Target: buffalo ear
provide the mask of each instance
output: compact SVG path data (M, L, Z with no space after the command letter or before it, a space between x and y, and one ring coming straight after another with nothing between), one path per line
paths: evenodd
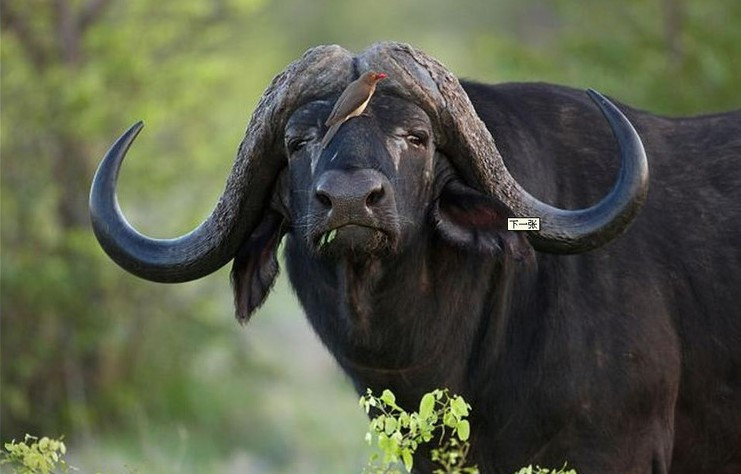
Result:
M285 219L283 215L272 210L267 210L260 223L243 243L235 256L231 273L237 319L242 323L248 321L253 312L262 304L272 287L279 270L277 251L280 241L285 232Z
M455 179L445 184L433 208L433 217L437 230L444 239L455 245L475 250L484 253L499 253L503 251L513 252L518 256L531 253L530 247L524 235L513 235L516 233L507 230L507 218L512 216L511 211L503 204L495 198L484 194Z

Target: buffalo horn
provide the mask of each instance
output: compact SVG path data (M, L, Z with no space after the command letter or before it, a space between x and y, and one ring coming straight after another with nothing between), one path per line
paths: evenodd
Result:
M256 225L268 201L268 195L280 170L286 163L283 147L283 130L290 113L303 103L313 98L339 93L352 78L352 55L338 46L320 46L311 49L275 78L264 93L253 114L240 147L223 194L209 217L193 231L174 239L154 239L141 234L128 223L117 204L116 185L119 170L126 153L142 127L141 121L134 125L115 142L101 162L93 180L90 197L90 211L93 230L101 245L111 258L127 271L145 279L161 282L181 282L197 279L213 272L231 260L245 237Z
M537 217L541 219L540 231L528 234L533 245L538 250L553 253L578 253L593 249L605 244L626 230L645 201L648 188L648 166L641 140L632 125L616 106L596 91L587 92L606 118L616 139L621 159L621 168L618 179L611 191L598 203L585 209L567 210L554 207L535 198L519 185L506 168L492 136L475 111L468 97L455 76L436 60L407 45L398 43L378 43L359 55L359 61L363 68L384 71L389 77L380 86L417 103L427 112L436 127L437 147L448 156L467 182L502 201L519 217Z

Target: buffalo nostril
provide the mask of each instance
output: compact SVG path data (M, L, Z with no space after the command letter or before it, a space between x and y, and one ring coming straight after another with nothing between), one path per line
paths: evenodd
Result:
M322 190L318 190L317 192L316 190L316 197L319 202L325 207L327 208L331 208L332 206L332 201L328 194Z
M372 190L368 195L366 199L366 206L371 207L375 205L380 202L383 197L384 197L385 193L383 186L381 186Z

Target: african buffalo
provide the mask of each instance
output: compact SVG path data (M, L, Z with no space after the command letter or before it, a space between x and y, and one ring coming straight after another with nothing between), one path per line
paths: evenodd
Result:
M126 270L152 281L177 282L201 278L234 259L232 275L238 319L245 322L267 295L278 271L277 246L285 236L285 259L292 284L313 327L360 392L391 388L401 404L414 409L422 393L441 386L463 395L473 406L470 456L484 473L508 473L525 464L560 466L566 461L581 473L741 473L741 111L673 120L611 103L596 93L543 84L505 84L493 86L458 80L437 61L406 45L382 42L355 56L336 45L312 48L273 80L254 112L223 195L210 217L191 233L173 240L150 239L131 229L116 204L115 189L118 168L141 126L137 123L114 144L102 162L93 184L90 204L94 229L104 250ZM364 114L346 122L325 149L320 146L327 116L344 87L368 69L386 73ZM540 232L507 231L507 217L540 217ZM421 457L415 461L420 472L429 472L432 466Z

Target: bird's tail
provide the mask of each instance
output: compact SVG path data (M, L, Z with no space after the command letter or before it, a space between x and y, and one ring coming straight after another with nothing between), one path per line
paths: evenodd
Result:
M343 123L338 123L336 124L331 126L324 136L321 143L321 150L325 149L334 136L335 135L342 124Z

